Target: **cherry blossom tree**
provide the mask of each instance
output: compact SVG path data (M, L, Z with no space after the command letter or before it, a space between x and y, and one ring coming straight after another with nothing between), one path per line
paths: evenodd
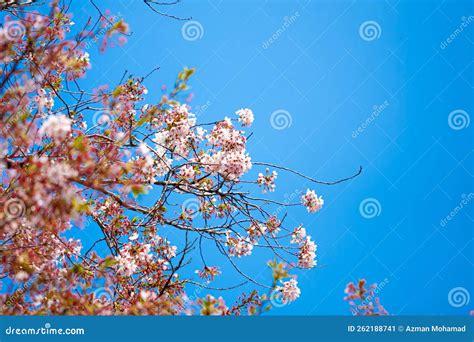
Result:
M258 194L275 191L279 172L291 173L317 185L332 185L349 180L360 174L361 170L347 178L329 182L315 180L287 167L253 161L247 151L248 129L254 120L254 113L248 108L236 109L234 114L212 123L198 123L190 105L183 100L194 69L183 69L171 90L154 101L147 99L146 77L124 77L117 85L85 89L81 81L91 64L87 48L95 44L103 51L126 42L130 29L123 19L98 9L97 18L90 18L77 29L66 6L54 0L49 8L31 6L34 2L18 5L13 1L3 7L5 15L0 34L0 170L2 177L0 192L0 301L2 314L83 314L117 315L124 314L212 314L225 315L258 314L271 307L275 297L284 304L296 300L301 292L292 270L317 268L316 245L305 226L287 227L281 208L303 205L310 214L320 211L325 201L310 188L294 202L278 202ZM227 289L213 287L212 282L221 272L221 265L208 264L202 245L211 241L215 249L236 272L239 279L230 288L244 284L255 284L255 290L245 293L230 304L211 295L191 295L187 289L192 285L208 292ZM268 265L272 274L271 281L264 283L240 269L238 259L250 257L257 249L270 251L273 256ZM245 176L251 168L263 169L256 180ZM180 233L183 238L176 242L170 239L170 232ZM82 239L71 232L83 232ZM159 5L152 1L144 1L148 5Z

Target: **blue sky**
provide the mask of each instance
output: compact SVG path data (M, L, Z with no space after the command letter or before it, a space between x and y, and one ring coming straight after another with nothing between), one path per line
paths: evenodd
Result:
M99 6L125 18L133 32L127 45L99 54L94 46L89 49L93 66L84 83L92 88L104 83L117 84L125 70L137 76L144 75L157 66L161 68L147 80L149 102L159 99L162 84L171 85L182 67L195 67L197 72L190 82L194 96L192 106L201 121L210 122L232 114L240 107L251 107L256 116L249 148L253 160L285 165L321 180L334 180L351 175L362 165L364 173L353 181L335 186L314 186L303 179L280 173L274 198L281 200L311 186L326 199L325 209L315 215L308 215L303 207L289 210L288 222L295 225L303 223L317 243L321 268L297 273L302 294L299 300L270 313L285 315L349 314L348 305L342 300L345 283L365 277L369 283L385 283L379 293L383 305L393 314L467 314L473 307L472 302L460 306L448 300L450 290L460 288L464 295L474 295L473 276L473 180L474 164L472 126L467 124L473 112L473 48L474 10L470 1L274 1L184 1L176 6L161 6L161 10L182 17L192 16L192 22L179 21L154 14L141 1L100 1ZM268 255L258 254L241 261L242 267L261 281L269 280L269 273L261 267ZM73 1L74 21L80 22L96 12L87 2ZM235 285L235 274L226 266L216 286ZM288 120L282 129L275 129L271 116L284 114ZM361 203L376 203L376 215L363 211ZM226 292L225 298L232 299L244 289ZM198 35L194 36L182 26L193 25ZM209 246L209 258L219 258ZM452 220L441 221L451 214Z

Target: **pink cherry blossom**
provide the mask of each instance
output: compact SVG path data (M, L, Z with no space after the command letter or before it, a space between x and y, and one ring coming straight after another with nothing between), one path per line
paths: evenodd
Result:
M352 282L348 283L344 291L346 295L344 298L345 301L349 302L351 309L352 315L363 316L372 316L389 315L388 311L381 305L380 300L376 295L377 284L371 284L367 290L366 285L366 279L360 279L357 284L357 286Z
M52 138L58 142L63 141L71 131L71 120L64 115L52 115L47 117L47 118L42 125L38 132L39 136L46 136Z
M264 186L262 192L264 193L268 191L271 192L275 191L275 181L278 175L276 171L272 171L270 174L268 167L266 170L266 174L261 173L260 172L258 177L257 182L260 186Z
M275 290L281 292L282 298L282 302L285 303L289 303L294 301L300 296L301 292L301 291L297 285L298 285L297 281L294 279L290 279L290 280L282 282L282 286L277 286Z
M307 208L308 212L313 213L319 211L322 207L324 203L324 201L322 197L321 196L317 196L314 190L310 190L308 188L306 194L301 197L302 204Z
M226 244L228 247L228 251L230 256L236 256L238 257L251 255L253 249L253 245L251 239L247 237L232 237L228 236L227 239Z
M251 126L254 120L254 115L251 109L245 108L243 108L238 110L237 109L236 113L239 117L239 120L242 124L242 126L247 127Z
M297 244L303 243L306 237L306 229L301 225L295 228L294 229L292 235L292 239L290 242L290 243Z
M312 268L317 265L316 259L316 255L317 245L312 241L310 236L306 236L306 238L301 242L299 246L298 261L298 266L302 268Z

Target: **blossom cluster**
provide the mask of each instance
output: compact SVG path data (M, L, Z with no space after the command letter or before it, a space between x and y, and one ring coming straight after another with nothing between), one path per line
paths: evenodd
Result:
M49 115L43 123L39 130L38 129L38 134L43 137L44 136L52 138L55 142L59 143L63 141L71 131L71 120L64 115Z
M291 243L299 245L298 260L298 266L302 268L312 268L317 265L316 256L317 245L312 241L310 236L306 235L306 229L301 225L293 229Z
M239 120L242 124L242 126L247 127L251 126L254 120L254 115L251 109L245 108L243 108L236 111L236 113L239 117Z
M295 301L300 295L301 291L297 285L298 285L297 281L295 279L291 279L287 281L281 281L282 285L276 286L275 290L281 293L282 297L282 302L286 304L287 303Z
M47 93L43 88L39 88L41 89L38 89L37 94L33 99L33 100L36 104L37 107L40 112L50 112L54 105L54 97L51 93Z
M236 181L248 171L252 166L250 157L246 150L246 139L242 132L235 129L230 119L226 117L225 119L217 123L206 137L211 148L200 157L200 160L205 166L206 171L220 174L227 180Z
M228 247L229 256L238 256L236 257L246 256L251 254L254 246L258 244L261 237L267 238L267 236L275 238L280 230L281 222L274 216L270 216L266 222L262 223L254 220L246 230L247 236L240 235L234 236L229 232L226 233L226 239L225 243Z
M302 204L307 208L308 212L313 213L319 211L322 207L324 203L322 196L317 196L314 190L311 190L307 189L307 192L301 198Z
M275 191L275 181L278 175L276 171L272 171L270 174L268 167L266 170L266 174L261 173L260 172L257 180L257 184L259 184L259 186L263 186L263 190L262 190L264 193L268 191L272 192Z
M250 255L252 253L253 247L252 240L248 237L232 237L229 235L227 235L226 244L228 247L228 251L230 256L236 256L238 257Z
M377 288L377 284L371 284L367 290L366 285L366 280L361 278L356 285L352 282L348 283L344 291L346 295L344 298L344 300L349 302L353 315L362 316L374 316L387 315L389 314L385 308L381 305L380 300L376 295L375 291Z
M196 270L195 272L201 279L209 281L213 281L215 277L222 273L220 271L218 266L206 266L201 270Z

